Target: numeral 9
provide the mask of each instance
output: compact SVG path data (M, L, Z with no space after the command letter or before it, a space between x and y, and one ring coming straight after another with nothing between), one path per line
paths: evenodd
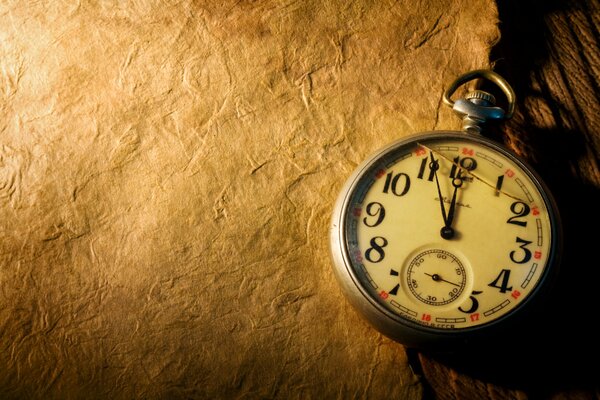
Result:
M375 217L375 221L371 224L367 216L363 220L364 224L369 227L374 227L380 224L384 220L385 216L385 209L381 203L377 202L372 202L367 205L366 209L366 213L371 217Z

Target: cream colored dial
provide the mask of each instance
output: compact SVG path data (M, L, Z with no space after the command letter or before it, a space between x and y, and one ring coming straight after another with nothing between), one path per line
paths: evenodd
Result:
M441 331L450 330L473 329L510 316L523 305L542 287L555 260L558 246L556 234L558 222L553 203L540 181L521 161L491 141L461 133L442 132L414 137L391 146L374 157L357 170L340 199L334 220L333 248L338 274L354 303L365 309L361 302L362 297L373 309L368 317L377 324L378 311L402 325L403 321Z

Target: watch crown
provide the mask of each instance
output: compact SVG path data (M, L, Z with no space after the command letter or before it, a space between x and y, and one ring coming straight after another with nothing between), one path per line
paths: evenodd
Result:
M496 104L496 100L494 96L487 92L480 90L475 90L468 93L465 97L466 99L475 104L483 106L493 106Z

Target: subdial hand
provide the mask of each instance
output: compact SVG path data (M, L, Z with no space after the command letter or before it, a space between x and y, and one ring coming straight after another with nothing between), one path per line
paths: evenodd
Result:
M442 278L439 274L433 274L425 273L425 275L429 276L435 281L439 281L443 282L448 283L457 287L460 287L460 285L446 280Z

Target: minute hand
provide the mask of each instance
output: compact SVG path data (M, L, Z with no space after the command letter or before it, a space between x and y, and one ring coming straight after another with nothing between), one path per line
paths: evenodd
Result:
M438 161L434 159L433 153L430 149L431 167L434 171L434 175L437 188L441 211L443 219L445 226L447 223L447 217L445 209L444 200L442 195L438 177L437 174L437 170L439 167Z
M458 188L462 186L463 181L461 175L461 170L459 167L456 177L452 179L452 184L454 187L453 195L447 217L444 220L444 225L440 231L441 237L447 240L452 239L455 234L455 230L451 227L454 217L457 195Z

